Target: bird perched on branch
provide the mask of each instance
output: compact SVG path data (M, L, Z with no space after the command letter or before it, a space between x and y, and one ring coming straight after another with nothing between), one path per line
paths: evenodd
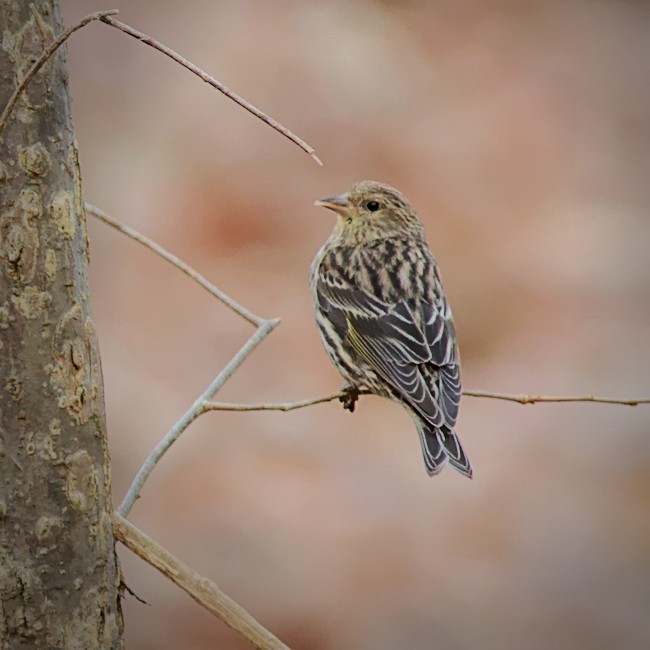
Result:
M311 281L318 329L327 353L346 381L344 407L352 411L360 390L400 402L413 418L420 438L425 465L429 475L436 475L448 462L466 477L473 476L470 463L454 430L461 396L458 346L450 308L445 297L435 259L426 242L422 222L404 196L393 187L374 181L362 181L352 185L346 193L317 201L314 205L332 209L338 216L334 231L312 262Z

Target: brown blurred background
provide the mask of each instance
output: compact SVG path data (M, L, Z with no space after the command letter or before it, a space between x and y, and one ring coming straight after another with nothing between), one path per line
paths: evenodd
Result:
M218 399L241 401L286 401L325 394L341 386L317 339L308 287L308 263L333 226L333 216L312 206L313 200L342 191L353 181L371 177L400 187L422 215L456 315L466 387L509 392L647 397L650 393L650 4L641 2L475 0L427 2L241 0L180 2L64 0L68 24L91 11L119 6L122 19L169 45L308 140L326 164L320 169L299 149L163 56L106 26L93 24L71 38L68 55L86 199L170 247L252 311L284 321L225 387ZM159 465L132 513L133 522L219 585L294 649L596 649L650 647L650 408L582 404L525 406L464 398L458 429L474 463L475 479L469 482L450 470L433 480L426 477L413 424L397 405L364 397L353 416L332 403L290 413L208 414L195 423ZM148 452L251 333L251 328L158 258L100 224L91 222L93 304L103 357L116 502ZM129 585L152 606L126 599L127 646L130 650L244 648L243 642L153 570L122 549L123 564Z

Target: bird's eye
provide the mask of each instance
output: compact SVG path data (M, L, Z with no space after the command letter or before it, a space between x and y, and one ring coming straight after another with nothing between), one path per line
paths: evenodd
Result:
M366 203L366 207L369 211L373 212L378 210L380 208L380 204L376 201L372 200Z

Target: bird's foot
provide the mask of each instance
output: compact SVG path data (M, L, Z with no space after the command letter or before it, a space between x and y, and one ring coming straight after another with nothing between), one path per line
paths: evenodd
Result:
M352 414L355 409L355 405L360 393L358 388L354 386L350 385L345 385L342 389L342 394L339 398L339 400L342 404L344 409L349 410Z

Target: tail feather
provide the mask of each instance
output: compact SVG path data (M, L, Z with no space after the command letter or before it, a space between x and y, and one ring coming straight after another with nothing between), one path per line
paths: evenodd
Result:
M424 461L429 476L437 475L444 467L448 463L463 475L472 478L472 469L468 458L455 431L444 428L433 428L427 423L418 418L416 424L421 443Z
M444 468L447 463L448 459L443 447L437 436L430 433L425 424L421 422L417 422L417 429L420 439L425 464L427 471L430 476L437 475Z

